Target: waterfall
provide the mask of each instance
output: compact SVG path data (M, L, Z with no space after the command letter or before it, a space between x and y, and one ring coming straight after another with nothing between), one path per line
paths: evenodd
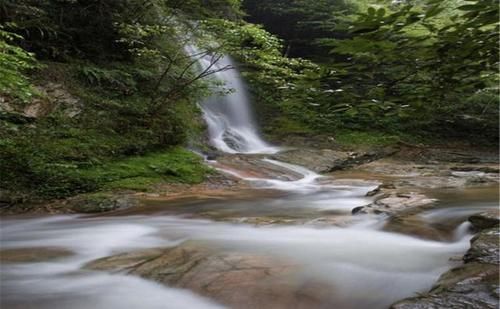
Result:
M276 153L279 149L268 144L260 137L249 104L250 100L243 81L232 59L228 56L223 56L215 63L213 63L213 55L201 53L195 46L189 46L185 48L190 55L199 55L199 64L202 70L210 69L215 72L211 77L220 82L233 91L224 95L220 94L216 94L201 103L201 108L203 112L203 116L207 124L211 144L218 149L224 152L231 153ZM228 67L232 68L228 70L223 70Z

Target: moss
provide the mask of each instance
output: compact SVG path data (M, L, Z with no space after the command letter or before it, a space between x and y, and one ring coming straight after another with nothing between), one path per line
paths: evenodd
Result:
M162 177L130 177L132 178L127 178L107 183L103 188L108 189L112 190L115 189L120 189L138 191L147 192L151 190L155 185L164 181Z
M53 165L50 174L45 165L39 173L46 175L46 183L35 188L35 193L45 198L69 196L78 193L105 190L125 189L139 191L147 191L154 185L161 182L174 183L185 183L192 184L202 182L205 176L210 170L198 156L180 147L170 149L141 156L135 156L119 160L111 160L91 167L83 168L72 165Z
M204 165L200 157L180 147L176 147L166 151L148 154L143 156L136 156L121 160L109 162L92 168L79 170L76 171L80 177L91 180L106 188L116 188L140 190L147 189L149 186L159 182L176 182L192 184L202 182L206 173L211 170Z

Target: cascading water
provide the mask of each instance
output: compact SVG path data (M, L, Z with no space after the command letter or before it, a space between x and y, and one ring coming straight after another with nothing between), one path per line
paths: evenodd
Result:
M208 131L212 145L223 152L232 153L276 153L279 149L274 147L263 141L258 132L250 109L248 95L244 83L237 70L228 68L234 68L235 64L229 56L223 56L215 62L213 56L207 53L203 53L193 46L187 46L186 50L188 54L200 57L198 61L202 70L209 70L214 72L212 77L218 81L224 83L226 87L233 91L225 95L214 95L201 104L204 118L208 126Z

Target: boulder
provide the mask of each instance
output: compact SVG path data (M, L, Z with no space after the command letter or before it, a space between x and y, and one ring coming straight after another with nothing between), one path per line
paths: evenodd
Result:
M377 160L394 154L397 150L393 148L381 148L368 151L353 152L328 149L292 149L275 154L272 158L281 161L297 165L303 166L318 173L327 173L335 171L342 170L355 166Z
M490 229L484 230L482 231L472 238L471 243L471 247L463 258L466 263L473 262L496 264L500 263L499 256L499 245L498 245L500 233L498 226Z
M402 193L392 192L393 193L384 194L379 197L376 201L368 205L354 208L352 211L353 214L384 214L391 215L396 213L400 211L418 207L428 206L433 204L437 199L432 199L423 194L415 192Z
M498 215L498 211L492 211L490 212L485 212L478 214L469 217L469 220L474 227L479 230L486 229L499 226L500 222L500 219Z
M498 285L497 281L498 275L498 266L489 264L478 264L474 263L450 270L441 277L436 285L430 292L423 295L403 300L391 306L391 309L433 309L450 308L485 309L498 309L498 295L497 291Z
M188 289L217 301L232 308L318 308L325 305L325 301L331 297L332 288L324 283L308 281L306 283L292 279L297 276L298 266L292 263L246 252L228 252L191 241L170 249L156 249L140 252L123 254L98 260L86 265L88 269L125 272L171 286Z
M125 195L118 195L102 193L96 193L92 194L86 194L78 196L74 198L69 199L65 201L65 207L70 209L75 212L80 213L100 213L107 212L120 209L124 209L136 206L139 202L131 196Z

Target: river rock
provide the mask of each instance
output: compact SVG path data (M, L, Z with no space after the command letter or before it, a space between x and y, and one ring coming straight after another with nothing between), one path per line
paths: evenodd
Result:
M139 202L131 196L125 195L118 195L102 193L82 195L69 199L65 201L67 207L73 211L79 213L100 213L107 212L120 209L124 209L129 208L138 204Z
M392 148L381 148L367 151L352 152L348 151L343 151L328 149L292 149L275 154L272 158L281 161L297 165L303 166L318 173L327 173L348 168L376 160L390 155L396 152L396 149Z
M417 215L409 214L402 212L390 217L387 221L382 230L393 232L410 235L411 236L416 236L420 238L439 241L453 241L453 233L448 233L447 231L443 231L434 226L428 224ZM417 213L419 211L414 211Z
M421 296L407 299L399 302L391 306L391 309L431 309L454 308L481 309L498 309L497 281L498 275L498 267L493 265L471 264L463 267L451 270L442 276L437 286L428 293Z
M478 166L454 166L456 167L452 167L449 169L453 171L464 172L471 172L475 171L480 172L493 174L497 173L496 174L500 173L500 169L498 167L484 166L476 167Z
M446 147L427 146L421 147L407 147L404 144L397 156L406 160L409 159L415 162L436 164L449 163L463 164L468 166L471 164L475 164L479 163L484 164L491 163L498 164L499 161L498 152L491 149L476 149L469 147L453 147L451 144Z
M247 154L245 155L234 154L230 155L226 155L218 157L217 163L213 166L230 173L236 174L240 177L247 178L276 179L280 180L289 181L298 180L304 176L299 173L291 170L265 161L266 156L257 154L258 155L251 155Z
M197 293L214 299L219 302L232 308L317 308L323 305L331 294L332 288L321 282L306 282L296 283L297 269L296 265L265 256L242 252L226 252L219 249L208 247L196 242L188 242L174 248L148 250L136 253L128 253L98 260L86 265L88 269L126 272L132 275L136 275L171 286L189 289Z
M434 287L429 292L419 296L403 300L391 306L392 309L463 308L479 309L488 308L495 309L499 307L499 286L498 282L499 266L499 245L498 241L500 233L497 226L481 230L476 236L471 239L471 247L464 256L464 264L460 266L450 270L442 275ZM483 226L481 222L477 227ZM482 215L475 215L476 218ZM482 222L474 220L470 221Z
M378 199L374 202L368 205L354 208L352 211L352 214L385 214L390 215L403 210L419 207L432 205L436 200L429 198L425 195L417 192L399 193L395 192L383 195Z
M70 256L73 254L71 251L65 249L57 248L11 248L7 249L0 249L0 263L29 263L46 261Z
M499 219L498 211L488 211L490 212L485 212L478 214L469 217L469 220L474 227L479 230L486 229L494 227L499 226L500 222L500 217Z
M381 179L394 185L399 188L420 188L425 189L448 188L459 188L471 186L475 187L479 186L492 185L499 182L499 177L497 171L498 165L490 163L483 163L474 165L468 164L463 166L459 163L447 162L435 162L431 164L427 162L418 160L418 157L403 157L398 153L388 158L384 158L354 167L353 170L348 172L362 177L368 177L374 179Z
M499 247L498 245L500 233L498 227L493 228L482 231L474 237L471 241L471 247L464 257L465 262L475 262L495 264L499 264Z

